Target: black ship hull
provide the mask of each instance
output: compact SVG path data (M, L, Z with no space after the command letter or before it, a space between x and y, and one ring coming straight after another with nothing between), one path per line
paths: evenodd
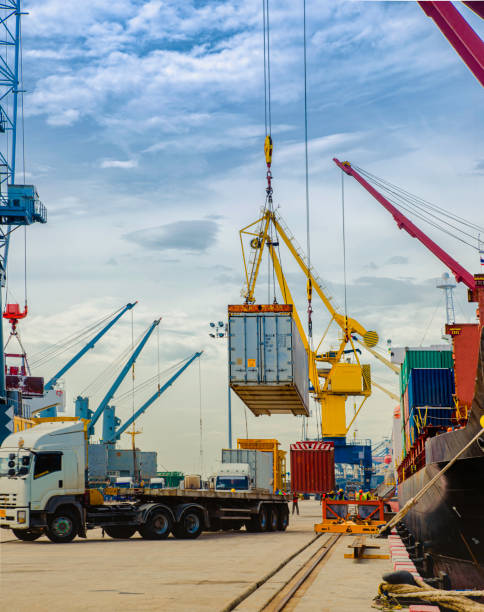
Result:
M416 540L424 544L425 548L432 556L436 570L446 572L450 577L453 588L484 588L484 436L471 445L437 482L427 492L411 510L404 519L405 524ZM463 449L482 428L480 420L484 415L484 338L482 334L474 399L468 423L464 428L428 439L426 443L426 466L399 484L398 491L400 507L413 497L450 461Z

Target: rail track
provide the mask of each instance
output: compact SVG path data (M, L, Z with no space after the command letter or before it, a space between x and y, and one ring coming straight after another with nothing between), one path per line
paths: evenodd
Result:
M325 559L330 551L338 541L342 534L319 534L308 543L283 561L279 565L253 585L221 611L228 612L232 610L257 610L261 612L280 612L289 610L294 601L309 585L309 578L320 571ZM319 545L314 546L318 540ZM309 552L309 558L305 558ZM266 588L267 593L263 593Z

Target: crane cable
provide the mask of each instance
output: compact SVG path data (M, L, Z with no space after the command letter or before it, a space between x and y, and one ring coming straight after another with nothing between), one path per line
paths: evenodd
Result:
M270 54L270 21L269 0L262 0L263 8L263 30L264 72L264 107L265 131L264 152L267 169L266 174L267 183L266 192L265 208L273 213L273 204L272 193L273 195L271 165L272 161L273 145L271 133L272 129L271 98L271 77ZM270 303L271 265L270 253L268 251L268 260L267 281L268 297L267 302ZM273 268L272 272L273 282L273 293L275 302L275 272ZM273 242L270 225L269 227L268 243L272 245Z
M310 211L309 188L308 142L308 121L307 98L307 31L306 8L306 0L303 0L303 37L304 59L304 121L305 143L305 190L306 212L306 240L307 244L306 248L307 256L307 298L308 306L307 310L308 330L308 337L311 349L313 351L312 314L312 294L311 271L310 229Z

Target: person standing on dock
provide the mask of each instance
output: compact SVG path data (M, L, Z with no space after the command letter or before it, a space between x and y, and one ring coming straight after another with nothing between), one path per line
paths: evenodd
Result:
M292 509L292 513L293 515L296 509L298 515L299 515L298 496L299 495L295 492L294 491L292 502L293 502Z

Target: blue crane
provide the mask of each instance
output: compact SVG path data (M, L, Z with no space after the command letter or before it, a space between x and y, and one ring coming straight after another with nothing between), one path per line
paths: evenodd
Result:
M21 61L21 33L20 22L22 13L20 0L4 0L0 4L0 183L0 317L3 312L1 291L6 285L7 263L11 233L21 225L25 226L36 222L47 223L47 211L39 199L36 188L32 185L15 184L18 100L19 92L23 97L23 90L19 78L19 68ZM15 402L6 390L4 345L3 336L3 319L0 319L0 442L13 430L13 415L15 411ZM27 311L25 307L24 317Z
M156 401L176 380L196 359L201 357L203 351L195 353L169 378L167 382L160 387L121 427L114 432L114 436L110 439L105 439L103 433L103 442L108 443L115 443L130 426L133 423L146 411L148 407ZM106 417L106 411L103 416ZM113 412L113 418L116 419Z
M88 429L88 433L90 436L94 434L94 429L95 425L117 390L129 371L131 367L135 362L155 328L158 326L161 319L158 319L153 322L144 335L117 377L92 416Z
M46 383L44 388L46 392L53 389L59 378L63 375L81 359L86 352L94 347L97 342L127 311L132 309L137 303L137 301L133 303L129 303L104 327L73 357Z

